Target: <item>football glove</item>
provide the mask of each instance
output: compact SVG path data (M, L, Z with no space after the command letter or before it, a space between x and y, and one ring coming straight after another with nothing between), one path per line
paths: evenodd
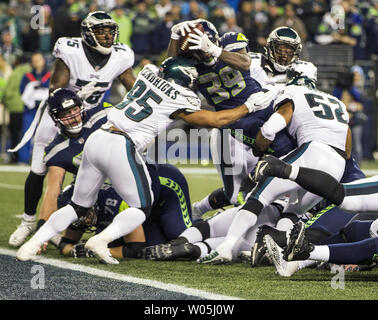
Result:
M209 40L208 36L200 30L198 29L194 29L194 31L198 34L192 33L189 35L188 42L189 42L195 45L189 47L190 50L200 50L206 53L208 53L212 56L216 58L220 56L222 52L222 48L219 47Z
M92 81L82 87L81 88L77 93L78 97L82 100L85 100L93 94L98 88L97 86L96 88L96 82L94 81Z
M185 36L185 33L188 32L188 34L191 30L189 29L192 28L196 26L199 22L204 21L203 19L198 19L194 20L186 21L173 25L171 29L171 39L176 40L177 40L181 37Z
M262 91L255 93L248 97L247 101L244 103L247 107L250 113L258 111L267 108L275 97L276 97L277 91L278 90L272 89L271 90L264 92Z
M76 244L74 244L72 249L71 254L74 258L88 258L95 257L94 253L90 250L85 248L85 242L80 242Z

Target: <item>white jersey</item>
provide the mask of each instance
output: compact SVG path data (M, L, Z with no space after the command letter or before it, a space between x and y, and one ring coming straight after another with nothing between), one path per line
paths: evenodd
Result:
M133 87L122 102L110 110L108 114L108 124L104 125L109 127L109 123L128 134L136 146L138 150L142 150L175 119L170 116L179 110L184 110L188 112L195 112L200 110L201 104L199 97L192 91L186 88L167 81L157 76L159 70L156 66L149 64L143 68L139 74Z
M250 52L249 55L251 59L251 63L250 67L251 77L254 79L264 88L269 85L285 86L287 78L286 76L286 72L280 73L274 71L271 66L268 62L268 59L264 55L260 53ZM302 61L298 60L292 64Z
M274 105L276 110L287 101L292 101L294 108L293 116L287 128L290 134L296 138L298 145L312 141L318 141L340 149L345 151L345 146L348 129L349 116L345 104L335 97L327 93L312 89L305 86L293 85L289 85L283 89L283 93L277 97Z
M61 37L56 42L53 51L54 57L62 60L66 64L70 71L70 78L68 88L77 92L85 85L91 82L95 81L98 88L93 94L84 101L84 105L87 110L94 107L100 103L105 93L111 86L113 81L126 70L133 66L135 58L134 53L127 45L119 43L112 46L112 51L108 60L104 66L100 67L94 67L89 61L83 47L83 40L78 37L71 38L69 37Z

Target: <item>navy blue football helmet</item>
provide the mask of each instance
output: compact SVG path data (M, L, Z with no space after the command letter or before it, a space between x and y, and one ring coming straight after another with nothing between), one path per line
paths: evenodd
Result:
M206 20L200 22L202 25L204 29L205 34L207 35L210 41L217 45L219 45L219 40L220 38L218 33L214 25L210 22Z
M207 36L211 42L218 46L219 46L219 42L220 38L218 32L215 27L212 23L206 20L203 20L198 23L201 23L204 29L204 32ZM206 65L210 66L216 63L217 61L218 60L213 57L207 57L204 53L197 51L193 53L193 57L201 63L203 63Z
M158 76L170 82L171 81L180 85L188 88L194 90L198 76L198 72L195 66L195 62L193 59L189 59L179 56L175 57L171 57L166 59L160 66Z
M47 101L49 114L58 128L67 133L72 134L77 134L81 131L83 124L85 112L84 111L84 107L81 100L74 91L64 88L60 88L50 93ZM69 110L75 107L79 107L78 111L74 113L70 113ZM80 113L80 121L76 119Z

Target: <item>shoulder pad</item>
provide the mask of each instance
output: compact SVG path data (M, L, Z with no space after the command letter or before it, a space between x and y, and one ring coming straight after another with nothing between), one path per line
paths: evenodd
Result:
M124 66L124 70L131 68L134 64L135 60L135 56L134 52L130 47L125 44L121 43L116 43L118 44L113 45L113 52L118 56L120 64Z
M247 48L248 44L248 40L243 33L232 32L228 32L223 35L220 40L220 44L223 49L227 51L238 51L244 48Z
M54 57L59 58L61 58L65 56L65 55L76 54L78 49L82 46L81 42L81 38L61 37L56 41L56 42L52 53Z

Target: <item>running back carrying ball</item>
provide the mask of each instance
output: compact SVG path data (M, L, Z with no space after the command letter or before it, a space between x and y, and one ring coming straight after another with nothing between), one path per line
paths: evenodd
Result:
M196 27L188 27L190 28L190 32L185 32L185 35L180 38L179 43L179 55L183 56L188 58L193 56L196 51L199 51L197 50L190 50L189 47L193 45L188 40L191 33L193 33L194 29L198 29L203 32L204 32L204 28L202 24L200 23L199 23L194 26Z

